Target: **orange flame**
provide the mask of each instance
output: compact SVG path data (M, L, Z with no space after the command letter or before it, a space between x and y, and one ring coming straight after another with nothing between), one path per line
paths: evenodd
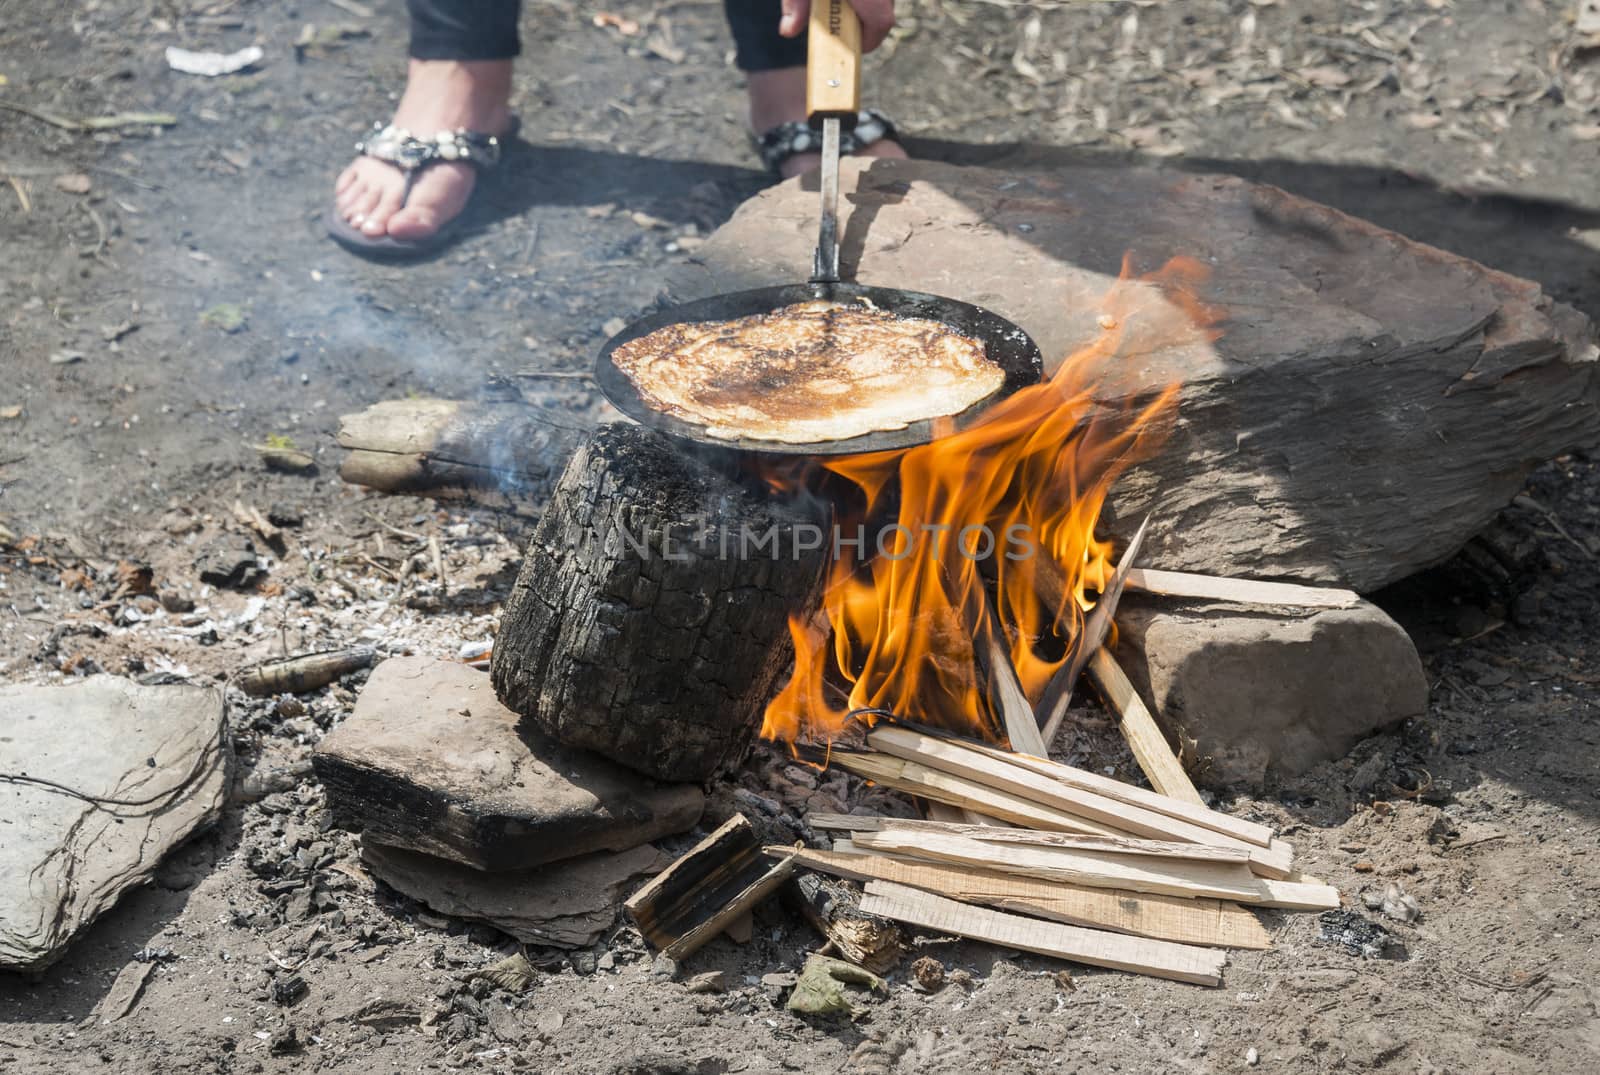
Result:
M1003 643L1031 701L1071 652L1071 644L1113 567L1111 545L1093 533L1111 486L1130 465L1148 456L1176 411L1177 387L1171 384L1116 412L1095 401L1102 380L1157 348L1212 340L1209 315L1193 294L1205 271L1194 261L1176 258L1152 276L1134 280L1126 269L1103 301L1098 338L1066 359L1049 381L1022 390L997 404L967 429L915 448L834 459L820 465L847 481L860 503L837 524L842 537L823 593L826 624L790 618L796 658L793 676L766 710L762 733L767 738L830 742L842 732L853 711L873 709L995 740L1004 738L1001 717L988 708L977 653L993 640ZM1037 593L1041 557L1048 557L1065 586L1060 608L1044 608ZM796 479L771 477L778 486Z

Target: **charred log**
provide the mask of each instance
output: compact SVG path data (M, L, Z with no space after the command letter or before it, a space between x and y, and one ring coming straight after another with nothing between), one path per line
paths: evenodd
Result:
M573 456L534 532L494 648L493 681L500 698L533 725L562 742L596 751L653 777L675 780L700 780L741 759L792 655L787 623L790 615L809 616L821 595L822 533L805 510L754 490L721 468L720 457L696 458L681 444L633 425L606 427Z

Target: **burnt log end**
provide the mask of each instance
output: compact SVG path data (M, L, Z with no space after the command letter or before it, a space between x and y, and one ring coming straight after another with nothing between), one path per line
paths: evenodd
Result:
M600 431L574 454L533 534L496 641L491 675L499 698L539 730L564 743L589 749L661 780L699 780L740 761L793 654L787 624L791 614L809 617L820 597L823 551L805 537L817 524L805 508L774 498L727 472L727 456L698 458L687 445L635 426L615 424Z

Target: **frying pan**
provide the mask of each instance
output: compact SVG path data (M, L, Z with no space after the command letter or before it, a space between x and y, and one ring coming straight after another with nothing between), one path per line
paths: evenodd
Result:
M910 448L974 423L984 410L1014 392L1042 379L1042 357L1036 344L1019 326L982 307L930 294L844 282L839 280L837 210L841 125L852 122L859 112L861 42L858 16L846 0L813 0L810 17L807 74L807 112L812 123L822 125L821 206L818 243L810 282L729 293L670 307L633 322L606 342L597 360L595 380L607 399L623 413L646 426L689 441L745 452L785 455L839 455ZM1005 372L1001 387L957 414L913 423L904 428L806 444L710 436L704 426L654 409L615 363L614 354L619 346L670 325L732 319L770 313L786 306L816 300L844 303L865 301L893 315L938 321L982 343L987 357Z

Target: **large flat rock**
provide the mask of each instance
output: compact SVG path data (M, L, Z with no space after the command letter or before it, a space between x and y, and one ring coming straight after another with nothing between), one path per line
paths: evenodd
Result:
M1427 711L1428 686L1419 655L1404 629L1380 609L1366 601L1352 608L1309 610L1133 598L1119 606L1118 658L1162 725L1176 737L1199 779L1206 784L1262 790L1270 781L1298 775L1321 763L1342 758L1362 737Z
M499 703L487 675L457 662L409 656L387 660L374 670L350 717L320 743L312 760L336 818L377 842L434 855L482 870L515 870L602 850L621 851L693 826L699 819L705 797L697 786L657 783L584 751L561 747L530 731L517 729L518 715Z
M1182 387L1178 425L1156 459L1122 479L1114 505L1125 530L1153 507L1157 517L1146 550L1150 566L1345 584L1366 592L1448 557L1516 494L1530 468L1568 448L1600 439L1596 353L1586 318L1519 280L1273 188L1230 177L1180 174L1152 169L1087 167L1018 174L926 162L846 161L842 169L843 269L864 283L928 291L988 306L1023 326L1055 363L1096 337L1100 303L1129 253L1136 272L1149 272L1176 255L1197 258L1210 273L1200 292L1222 333L1213 345L1140 340L1124 349L1096 393L1109 404L1174 382ZM679 300L805 278L816 236L815 176L779 184L746 203L671 281L669 296Z
M38 971L60 956L74 936L114 903L124 891L148 878L168 850L221 815L230 773L222 694L219 690L181 685L143 686L113 676L96 676L69 686L0 685L0 771L10 776L0 787L0 968Z

